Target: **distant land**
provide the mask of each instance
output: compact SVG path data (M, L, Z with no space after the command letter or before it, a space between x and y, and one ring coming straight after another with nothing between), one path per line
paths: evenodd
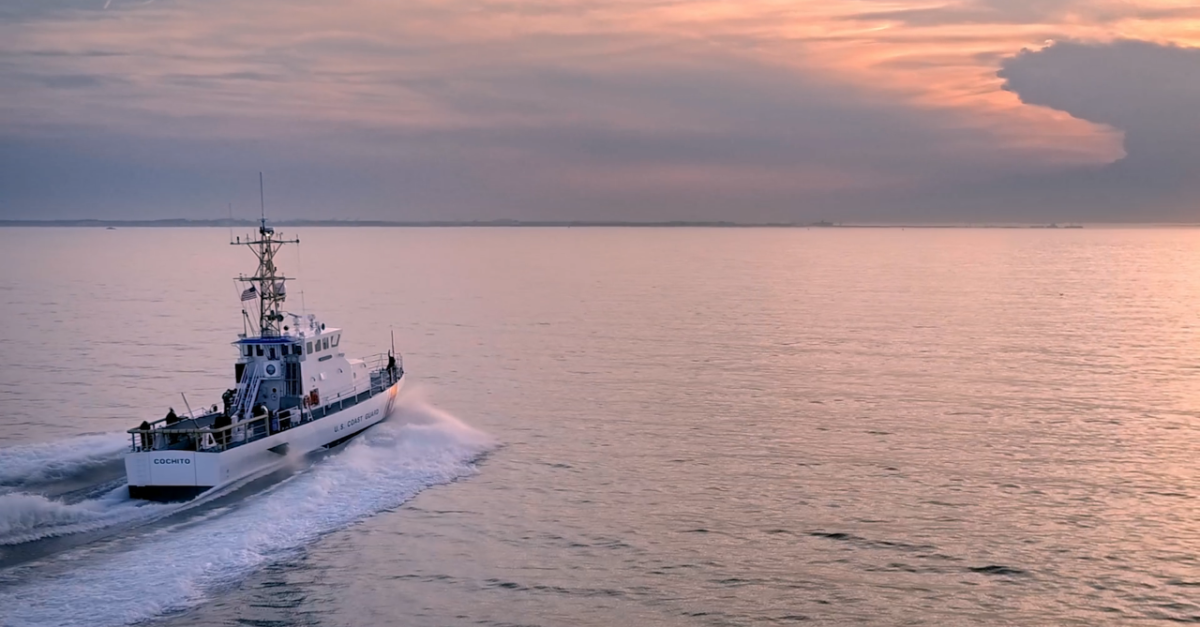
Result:
M861 224L821 222L806 223L790 222L743 223L727 221L570 221L497 219L472 221L399 221L377 220L272 220L271 226L302 227L557 227L581 228L594 227L667 228L691 227L712 228L860 228L963 229L1080 229L1083 225L1033 224ZM137 227L255 227L259 221L238 219L193 220L180 218L147 220L106 220L88 219L66 220L0 220L0 227L95 227L102 228Z

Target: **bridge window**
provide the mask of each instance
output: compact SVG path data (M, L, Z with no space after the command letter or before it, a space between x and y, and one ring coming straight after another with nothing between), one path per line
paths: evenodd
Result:
M329 338L325 338L322 342L323 349L329 349L330 345L329 340Z
M310 354L313 352L313 344L311 341L307 342L307 353Z
M270 347L269 350L269 358L273 360L274 359L276 359L276 352L275 347Z
M337 347L340 341L340 334L333 336L331 343L332 347Z
M245 357L251 357L252 355L252 347L248 345L247 345L243 347L243 352Z
M261 357L265 355L264 354L263 347L260 345L256 347L256 350L257 356Z

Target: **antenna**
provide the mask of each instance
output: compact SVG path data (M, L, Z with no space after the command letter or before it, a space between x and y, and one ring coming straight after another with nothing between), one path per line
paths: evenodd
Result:
M394 329L390 329L391 337L391 355L395 355Z
M265 227L265 196L263 178L263 174L260 170L260 204L262 225Z
M184 393L181 392L181 396L183 399L186 407L187 407L189 415L193 421L195 419L194 414L192 411Z
M302 268L301 259L300 247L296 246L297 276L298 278L303 276L303 272ZM306 309L303 288L300 292L302 314L306 314ZM297 244L299 241L298 235L296 238Z
M275 263L276 254L284 244L299 244L299 238L285 239L272 228L266 225L265 210L265 187L263 174L260 170L260 200L261 218L258 236L248 235L247 242L240 242L240 238L235 240L232 244L248 246L259 261L257 272L252 276L238 275L237 280L251 285L239 295L243 301L258 298L258 333L263 337L279 337L279 324L284 318L280 308L286 297L285 282L291 278L280 274Z

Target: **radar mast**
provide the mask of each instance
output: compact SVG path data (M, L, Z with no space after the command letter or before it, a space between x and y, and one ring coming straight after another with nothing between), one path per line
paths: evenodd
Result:
M284 239L281 234L276 234L273 228L268 226L265 216L265 197L263 191L263 179L260 171L260 202L262 211L257 237L249 236L243 241L240 237L230 244L237 245L245 245L258 257L259 264L256 273L252 276L238 275L237 280L251 285L240 293L242 301L257 300L259 309L258 329L260 337L277 337L281 335L280 324L284 319L282 306L286 298L286 281L292 279L279 273L274 261L276 253L286 244L299 244L299 239ZM244 315L249 316L243 308Z

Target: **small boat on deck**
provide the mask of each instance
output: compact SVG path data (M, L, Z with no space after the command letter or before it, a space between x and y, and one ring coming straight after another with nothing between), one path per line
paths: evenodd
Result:
M226 485L276 466L283 457L333 447L386 419L392 410L404 377L402 361L394 350L363 359L345 357L342 329L325 326L315 316L284 313L287 277L280 274L274 262L276 253L286 244L299 244L299 239L286 240L262 219L257 234L230 243L248 246L260 261L255 275L237 277L248 286L241 294L246 329L232 345L239 351L234 370L236 385L222 396L223 407L214 406L198 415L176 416L173 410L166 417L128 430L133 444L124 461L131 498L159 501L189 500L212 488Z

